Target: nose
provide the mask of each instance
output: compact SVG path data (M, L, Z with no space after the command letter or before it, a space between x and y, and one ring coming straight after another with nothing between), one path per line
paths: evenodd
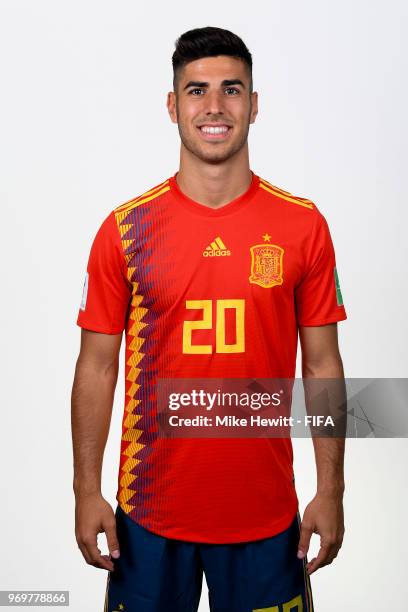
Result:
M218 115L224 113L224 103L223 92L216 90L208 91L205 97L205 111L207 115Z

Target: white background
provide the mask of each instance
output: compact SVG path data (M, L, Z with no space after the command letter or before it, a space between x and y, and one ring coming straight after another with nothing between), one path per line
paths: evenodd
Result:
M228 28L242 37L254 56L254 87L259 93L259 117L250 132L251 167L256 173L293 194L313 199L329 221L348 320L339 324L340 345L347 377L407 377L406 170L407 111L407 3L395 1L363 0L324 1L204 2L157 3L36 0L2 0L0 20L1 94L1 183L2 343L1 500L2 589L70 589L73 612L102 610L107 572L86 565L75 543L70 426L70 392L81 330L75 326L90 245L99 224L114 207L157 184L178 170L178 128L170 123L165 106L167 91L171 89L171 56L176 38L187 29L211 25ZM370 440L347 441L346 539L337 561L312 576L316 612L403 610L408 598L406 571L407 440ZM104 495L115 506L123 396L123 373L121 369L104 469ZM295 470L301 509L313 497L315 481L312 447L309 440L294 440ZM208 610L205 586L200 611Z

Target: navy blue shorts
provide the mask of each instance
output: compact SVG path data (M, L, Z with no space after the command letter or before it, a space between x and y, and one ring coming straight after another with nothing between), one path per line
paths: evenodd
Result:
M204 544L170 539L151 533L128 517L118 505L116 511L117 532L120 548L120 559L113 559L114 571L108 573L104 612L196 612L200 601L203 572L209 589L209 603L211 612L313 612L313 606L310 579L305 570L306 560L297 559L297 548L299 540L299 517L298 513L289 529L272 537L251 542L228 544Z

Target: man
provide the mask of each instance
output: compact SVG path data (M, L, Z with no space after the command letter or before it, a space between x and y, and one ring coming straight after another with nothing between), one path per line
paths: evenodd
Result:
M173 57L174 90L168 94L167 107L171 120L178 125L181 143L179 172L110 212L98 230L91 249L77 324L83 329L72 394L72 416L76 510L76 540L88 564L108 570L105 610L131 612L196 611L199 603L203 570L207 579L211 612L290 611L313 610L309 575L335 558L343 539L343 439L313 438L317 470L317 493L305 510L301 526L294 483L291 438L166 438L157 434L157 379L260 378L294 378L298 333L302 349L302 370L304 378L344 378L337 340L337 321L347 319L338 283L334 251L327 223L312 200L292 195L258 176L250 169L247 136L258 110L258 96L252 85L252 57L242 40L232 32L210 26L186 32L178 39ZM116 512L101 495L102 457L109 429L122 334L126 329L125 398ZM318 556L307 563L306 557L312 532L320 534L321 544ZM97 545L97 533L105 532L110 555L101 555Z

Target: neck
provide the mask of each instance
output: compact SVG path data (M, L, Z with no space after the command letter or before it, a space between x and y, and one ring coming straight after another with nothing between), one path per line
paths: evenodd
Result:
M180 166L177 175L177 183L181 191L191 199L201 204L214 208L218 208L230 202L244 193L249 188L252 176L249 165L248 148L246 144L236 155L222 163L216 164L207 163L194 156L182 145L180 155Z

